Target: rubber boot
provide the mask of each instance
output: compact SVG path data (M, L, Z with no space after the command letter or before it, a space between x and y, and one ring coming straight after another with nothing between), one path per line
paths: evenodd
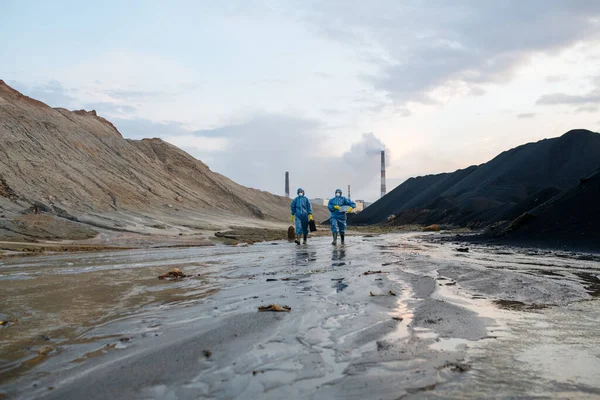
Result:
M337 233L333 233L333 238L332 245L336 245L337 243L337 238L338 234Z
M308 235L306 232L303 237L303 244L307 244L307 239Z
M341 243L343 245L344 245L345 235L345 233L340 233Z
M296 235L295 243L298 245L302 244L300 242L300 236L298 235Z

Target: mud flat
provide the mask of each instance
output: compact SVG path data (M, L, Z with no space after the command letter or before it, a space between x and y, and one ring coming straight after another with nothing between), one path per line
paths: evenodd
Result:
M125 250L138 249L177 248L211 246L216 244L237 245L249 245L257 243L283 240L287 240L287 231L288 225L276 222L241 220L245 225L238 226L239 219L224 220L222 226L210 225L193 227L194 231L184 230L184 232L171 229L165 225L156 225L151 229L144 229L139 232L117 232L104 230L87 239L73 240L48 240L16 241L0 240L0 258L33 256L31 255ZM383 233L379 228L361 227L348 231L348 236L357 235L367 232L378 234ZM331 236L330 227L317 225L317 231L309 233L311 237ZM170 230L165 233L156 233L157 229Z
M345 247L332 247L329 238L313 238L307 247L281 242L266 242L247 247L218 245L198 248L137 250L0 260L2 314L18 322L1 329L0 392L9 398L114 399L159 398L279 399L332 398L352 399L533 397L580 398L600 396L600 338L595 334L600 316L600 264L594 259L504 248L471 247L469 252L457 252L455 244L426 242L411 234L352 236ZM173 281L160 281L155 276L175 266L191 277ZM272 304L291 307L290 312L258 312L258 307Z

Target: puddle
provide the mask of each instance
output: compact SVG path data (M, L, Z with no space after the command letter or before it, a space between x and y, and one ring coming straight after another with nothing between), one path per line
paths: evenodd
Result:
M472 346L475 342L464 339L456 338L444 339L446 338L436 339L436 343L430 345L431 349L442 351L460 351L465 350Z
M212 328L202 340L210 342L210 361L204 357L176 367L189 376L179 382L179 374L147 383L149 397L166 397L182 389L193 398L221 395L230 389L251 398L266 394L280 398L319 398L317 390L345 387L346 392L331 392L345 399L358 392L361 398L377 398L405 390L418 396L442 398L534 397L568 393L568 397L600 393L600 340L596 334L599 315L600 269L594 258L506 249L496 250L470 246L470 252L456 258L453 246L424 244L405 234L379 235L375 241L349 236L347 246L332 247L329 238L313 238L307 246L260 244L254 246L147 250L3 260L0 270L2 314L20 322L1 330L0 350L4 356L0 368L0 379L11 377L16 387L46 378L84 376L87 367L111 377L112 367L108 360L122 359L124 371L135 364L151 376L152 370L143 363L127 364L153 355L165 363L188 356L195 346L184 347L186 339L191 343ZM418 305L425 301L432 303L443 301L471 311L464 325L479 319L487 321L480 340L468 340L438 334L443 315L419 315ZM193 276L179 281L159 281L156 276L176 267ZM272 304L290 305L290 314L257 313L257 307ZM442 360L433 368L432 357L449 357L461 352L467 360ZM42 357L35 352L47 344L58 350ZM77 386L95 385L94 380L78 380ZM177 343L181 344L180 354L171 351ZM426 327L413 326L416 318ZM268 323L270 328L253 336ZM363 389L362 383L377 383ZM121 390L112 397L126 396Z
M337 279L333 279L335 282L333 288L335 288L337 293L341 292L348 287L348 284L347 284L343 282L344 278L341 278Z

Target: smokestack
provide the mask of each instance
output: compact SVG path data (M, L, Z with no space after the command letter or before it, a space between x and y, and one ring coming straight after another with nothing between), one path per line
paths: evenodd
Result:
M351 193L350 188L351 190L350 185L348 185L348 193L347 191L348 195L348 198L351 199Z
M290 197L289 180L289 172L286 171L285 174L285 195L288 199Z
M381 197L385 196L386 192L386 187L385 168L385 152L383 149L381 152Z

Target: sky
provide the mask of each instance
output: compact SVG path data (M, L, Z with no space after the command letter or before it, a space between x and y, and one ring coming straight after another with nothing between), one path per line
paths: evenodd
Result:
M336 189L352 185L352 198L373 201L379 197L380 149L387 150L387 191L410 177L445 172L480 164L515 146L561 135L571 129L600 130L600 0L461 1L431 0L293 0L167 1L143 0L90 2L72 1L0 0L0 78L16 89L51 106L95 111L113 122L126 138L160 137L200 159L212 169L244 185L283 195L285 170L290 172L291 188L303 187L308 197L331 197Z

